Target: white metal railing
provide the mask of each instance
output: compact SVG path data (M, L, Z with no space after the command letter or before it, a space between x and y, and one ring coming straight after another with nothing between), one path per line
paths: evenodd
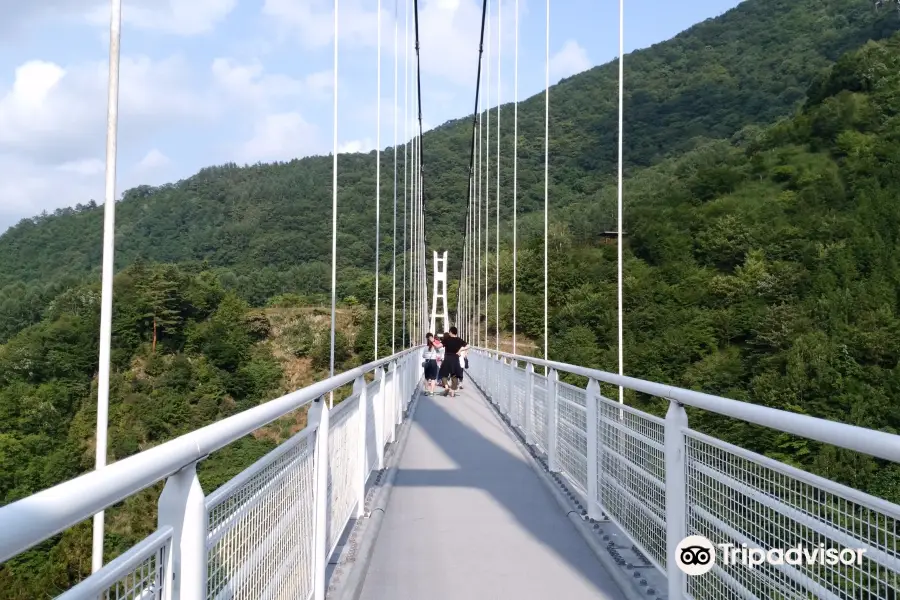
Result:
M584 499L589 518L614 522L668 580L668 599L878 599L895 598L900 585L900 506L746 450L689 428L686 405L899 463L900 436L801 415L573 365L478 349L470 356L470 376L527 441L545 455L549 471L562 474ZM717 561L708 575L688 576L676 565L677 544L690 535L702 536L714 544L785 550L800 545L811 550L822 547L865 549L859 564L761 564L753 568ZM600 383L612 384L668 400L669 408L665 420L601 396ZM588 378L584 389L558 381L560 371Z
M349 521L364 511L367 479L373 470L384 468L384 447L395 440L396 430L421 379L419 348L407 350L312 385L113 464L0 508L0 563L20 553L165 478L166 483L158 503L158 530L61 596L66 600L167 600L289 598L324 600L326 565ZM196 474L197 463L213 452L305 405L309 405L308 426L209 495L204 495ZM329 392L352 382L353 394L331 410L325 399ZM367 384L364 375L374 372L374 381Z

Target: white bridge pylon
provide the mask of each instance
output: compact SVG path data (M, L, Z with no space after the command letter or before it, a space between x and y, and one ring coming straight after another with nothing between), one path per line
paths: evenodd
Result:
M440 258L439 253L433 251L434 259L433 294L432 309L430 319L430 331L436 335L440 335L447 331L449 326L449 319L447 305L447 256L448 252L445 250ZM436 329L437 319L441 319L443 321L441 329ZM441 303L441 309L437 308L439 300Z

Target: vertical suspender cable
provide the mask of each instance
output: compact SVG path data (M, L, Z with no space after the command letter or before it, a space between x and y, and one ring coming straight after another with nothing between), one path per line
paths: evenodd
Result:
M550 42L550 0L546 0L546 57L545 80L545 146L544 177L545 181L544 192L544 317L544 359L548 361L548 240L548 216L549 164L549 96ZM545 373L549 373L546 366Z
M466 340L470 339L469 333L471 324L470 315L471 296L470 293L470 281L469 268L471 259L469 249L469 243L472 230L471 223L472 213L471 209L473 180L470 167L468 183L467 215L466 220L466 233L464 247L464 261L463 265L464 291L464 313L463 315Z
M472 246L471 241L474 235L474 221L475 181L470 173L469 186L470 190L468 199L469 209L468 228L469 232L466 241L467 252L466 279L467 309L467 321L466 340L472 340L472 325L474 316L473 311L472 264L473 266Z
M470 170L469 183L468 203L467 210L467 235L465 241L466 254L465 273L466 315L465 313L466 325L466 341L471 339L472 306L471 283L471 275L470 271L472 262L470 242L473 234L472 220L473 216L472 208L472 204L474 197L474 181Z
M467 207L467 231L465 241L464 265L462 271L466 284L468 318L475 326L475 330L467 331L467 335L476 334L476 346L480 341L480 300L478 281L480 277L478 269L477 256L480 251L480 241L478 253L474 251L476 247L476 219L478 223L478 233L480 237L480 210L481 180L479 172L480 166L480 150L481 116L479 108L486 19L488 0L484 0L483 4L477 68L475 104L473 113L472 138L469 172L469 187ZM472 293L468 293L471 285Z
M500 236L499 229L500 207L500 148L501 144L500 135L501 86L501 70L502 40L501 34L502 30L502 1L498 1L497 35L497 141L496 188L495 209L496 213L495 236L495 315L496 337L496 350L500 350L499 296L499 252Z
M394 166L393 202L392 267L392 306L391 315L392 319L391 328L391 354L396 353L396 286L397 280L396 273L397 251L397 142L398 92L398 24L397 20L399 0L395 0L394 23L394 81L393 144Z
M458 282L457 300L455 316L453 323L458 329L459 335L465 339L464 310L465 312L464 299L465 273L466 261L466 251L465 247L468 237L468 213L464 225L464 229L462 255L459 283ZM467 180L467 185L470 183Z
M619 55L618 124L618 143L617 204L617 262L618 330L618 363L619 375L624 375L623 360L623 255L622 249L623 215L623 124L624 90L624 0L619 0ZM619 385L619 402L624 403L624 388Z
M424 208L423 154L422 147L424 139L422 117L421 70L419 29L418 8L418 0L414 0L413 4L414 20L414 29L416 60L415 64L416 72L416 82L419 135L419 150L417 174L419 181L419 204L422 216L420 220L422 257L422 293L423 307L425 307L425 294L427 290L425 274L425 252L427 248L427 240L424 225L424 219L425 215ZM422 322L424 326L427 307L422 312Z
M111 343L113 296L115 234L115 206L116 184L119 81L121 26L121 0L111 0L108 98L105 195L103 239L101 310L98 385L96 446L95 469L101 469L106 465ZM93 516L92 572L97 572L103 565L105 513L101 511Z
M381 99L381 36L382 32L381 17L381 0L377 2L377 44L376 59L377 63L376 104L376 222L375 269L375 294L374 317L374 360L378 360L379 332L379 318L380 296L379 286L380 278L380 195L381 187L380 183L381 161L381 155L380 151L381 143L380 133Z
M410 137L411 154L410 173L411 195L410 199L412 220L411 227L411 234L413 238L412 250L413 254L411 265L411 283L413 298L413 318L416 335L414 343L419 343L423 337L423 333L420 328L419 313L419 287L418 283L419 263L418 209L418 178L416 172L417 165L418 141L413 127ZM409 90L411 110L414 110L414 101L415 97L414 86L411 85ZM414 64L414 58L410 58L410 77ZM408 10L412 11L411 3Z
M407 242L407 214L409 202L408 191L408 115L408 27L409 23L408 14L408 0L404 0L405 24L404 58L405 62L404 77L404 130L403 135L404 143L403 147L404 155L403 161L404 175L404 205L403 228L403 285L402 324L401 335L404 347L413 346L412 339L407 339L407 265L409 249Z
M489 230L490 216L489 210L490 186L489 180L490 172L490 100L491 80L490 63L491 45L490 12L490 5L489 3L487 18L488 28L487 59L487 83L486 90L487 94L485 160L485 187L484 191L485 209L484 226L485 232L484 255L484 292L485 314L485 334L484 345L488 348L489 340L489 295L488 291L489 281L489 246L490 234Z
M483 201L483 190L481 173L483 169L482 159L483 153L482 147L483 131L483 117L479 106L478 120L477 169L476 173L477 177L477 205L476 209L477 221L477 239L473 241L475 245L475 289L477 309L477 317L475 321L477 345L482 346L481 333L481 320L482 310L481 293L482 289L481 278L481 270L483 262L481 255L482 219L482 214L481 209Z
M334 377L334 358L336 294L336 271L337 201L337 176L338 154L338 45L339 1L334 0L334 64L333 87L334 91L333 106L333 152L332 203L332 254L331 277L331 316L329 368L330 376ZM329 406L333 408L334 391L329 393Z
M518 63L519 41L519 9L518 0L515 0L515 26L514 93L514 154L513 177L513 272L512 295L512 354L517 353L517 276L517 156L518 134Z
M413 336L417 344L420 340L421 333L419 329L418 312L419 307L418 302L418 258L419 254L418 247L417 177L415 176L417 149L416 136L414 135L410 138L411 154L410 177L411 195L410 199L411 205L411 237L412 259L410 263L411 277L410 281L412 297L412 318Z
M481 252L481 242L483 226L482 221L483 191L483 128L483 112L484 100L482 100L478 116L478 121L477 174L477 185L478 189L477 202L477 239L473 240L475 244L475 276L477 307L476 329L477 335L477 345L482 346L481 326L482 306L482 283L481 274L484 261Z
M428 326L427 261L427 247L424 235L424 222L425 216L423 204L423 183L421 174L422 164L422 145L423 140L420 134L418 138L417 174L418 182L417 197L419 216L420 262L420 319L423 332ZM417 103L419 96L417 91Z
M421 296L422 292L420 283L421 279L421 261L422 260L420 226L421 214L419 210L419 192L420 182L418 174L419 155L420 149L418 135L414 133L413 140L414 151L411 172L414 182L415 222L416 248L415 278L416 282L416 325L420 342L424 332L422 329L421 308ZM415 90L413 89L412 95L413 105L415 102Z

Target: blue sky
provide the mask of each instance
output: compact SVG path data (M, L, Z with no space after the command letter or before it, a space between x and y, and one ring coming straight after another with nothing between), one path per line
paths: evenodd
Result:
M333 0L124 0L117 193L141 183L155 185L184 178L211 164L267 162L332 151ZM0 231L24 217L103 197L109 3L103 0L46 0L0 4ZM424 122L427 128L472 112L481 2L475 0L423 0L419 1ZM377 132L377 0L339 0L338 122L340 151L374 149ZM550 6L551 82L616 58L618 45L618 3L606 0L558 0ZM684 3L647 0L625 4L625 52L667 39L693 24L737 6L739 0L694 0ZM381 146L391 146L394 139L394 57L398 57L398 137L404 137L404 66L408 47L412 90L413 24L410 13L408 46L406 42L406 12L413 0L381 0L382 28ZM541 92L544 85L546 2L519 0L519 98ZM500 100L512 101L515 0L491 0L490 42L491 105L497 100L498 6L500 13ZM408 122L412 127L414 111L410 95ZM394 52L395 21L399 48Z

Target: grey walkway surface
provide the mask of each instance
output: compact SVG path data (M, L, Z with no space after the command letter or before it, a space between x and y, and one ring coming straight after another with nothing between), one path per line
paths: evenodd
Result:
M506 426L495 415L469 381L465 389L455 399L440 396L420 398L395 483L364 584L361 600L468 600L541 599L568 600L625 598L520 452Z

